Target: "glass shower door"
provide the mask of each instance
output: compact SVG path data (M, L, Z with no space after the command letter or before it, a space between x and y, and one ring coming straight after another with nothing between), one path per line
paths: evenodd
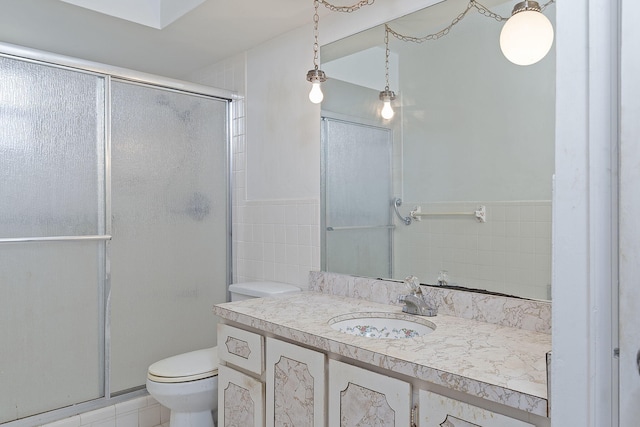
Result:
M114 394L145 385L147 368L152 363L169 356L215 345L216 319L212 312L212 305L226 301L228 194L227 113L228 103L224 100L121 81L112 81L112 240L110 244L111 274L111 390Z
M0 57L0 423L6 422L104 396L104 371L102 367L104 348L103 331L105 224L104 197L104 169L105 135L104 127L105 81L103 77L56 67Z
M322 118L322 198L322 249L323 271L365 276L392 277L392 251L393 225L390 206L392 198L392 132L387 129L327 118Z

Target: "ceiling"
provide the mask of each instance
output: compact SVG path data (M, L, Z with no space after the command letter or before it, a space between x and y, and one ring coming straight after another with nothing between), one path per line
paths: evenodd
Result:
M58 0L0 0L0 42L9 43L102 63L174 78L184 78L194 71L244 51L284 33L304 25L312 26L313 0L208 0L161 30L104 14ZM324 15L329 11L323 10L320 15Z

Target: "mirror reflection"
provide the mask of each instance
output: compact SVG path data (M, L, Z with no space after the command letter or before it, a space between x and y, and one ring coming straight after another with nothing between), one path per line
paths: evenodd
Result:
M551 282L551 195L554 161L555 47L540 62L527 66L514 65L500 51L499 39L503 23L472 10L443 37L417 44L389 36L386 50L384 24L321 48L322 67L329 79L323 84L322 157L322 265L326 271L372 277L402 279L408 275L417 275L422 283L458 286L539 299L549 299ZM468 0L448 0L387 24L397 33L419 37L437 32L450 25L467 6ZM378 95L387 87L396 94L391 103L395 115L390 119L381 118L383 103ZM489 1L482 4L500 16L509 17L515 2ZM554 8L552 4L543 11L555 27ZM485 222L476 214L482 209Z

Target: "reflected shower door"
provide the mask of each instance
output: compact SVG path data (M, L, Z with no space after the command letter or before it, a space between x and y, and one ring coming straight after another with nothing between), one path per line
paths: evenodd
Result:
M392 195L392 132L388 129L339 120L323 118L321 131L322 145L322 267L325 271L363 276L392 277L392 253L393 225L390 206Z

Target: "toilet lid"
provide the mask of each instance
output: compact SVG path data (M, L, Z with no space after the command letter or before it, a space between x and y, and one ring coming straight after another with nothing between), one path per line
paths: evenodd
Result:
M198 350L170 357L154 363L148 368L148 378L153 381L160 382L184 382L207 378L212 376L217 375L219 363L216 347L206 349Z

